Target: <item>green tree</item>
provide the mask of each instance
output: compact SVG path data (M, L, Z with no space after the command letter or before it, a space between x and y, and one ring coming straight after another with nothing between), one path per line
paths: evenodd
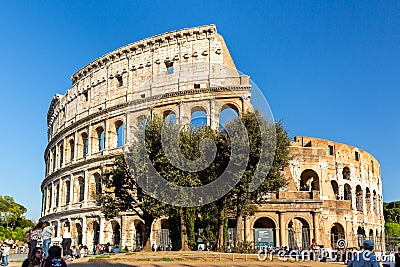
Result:
M15 228L17 220L21 218L24 213L26 212L26 208L23 206L19 204L14 201L13 197L9 196L0 196L0 224L4 226L9 226L13 229Z

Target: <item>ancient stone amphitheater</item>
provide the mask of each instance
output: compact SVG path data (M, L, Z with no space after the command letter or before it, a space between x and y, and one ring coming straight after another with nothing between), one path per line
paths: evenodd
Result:
M41 185L42 197L41 220L48 220L54 227L54 241L60 240L61 228L64 221L71 221L74 245L84 244L91 248L95 245L109 242L138 251L143 245L144 224L141 219L131 214L124 214L112 220L105 219L95 201L95 194L103 191L99 177L104 170L112 165L115 157L122 154L124 145L131 137L129 127L147 116L157 114L174 119L181 123L188 123L195 115L204 114L206 124L218 127L221 113L229 109L239 114L250 108L251 86L249 76L240 74L236 69L222 36L218 34L214 25L209 25L165 33L136 42L117 49L95 60L71 76L72 86L64 95L55 95L48 111L48 143L44 155L46 166L45 177ZM312 238L329 248L337 248L337 240L345 239L348 247L357 247L364 238L374 239L379 247L383 246L384 224L382 206L382 188L379 163L373 156L359 148L322 139L309 137L295 137L290 148L294 157L285 173L289 182L287 187L276 194L267 194L255 215L244 218L241 236L257 245L265 244L275 246L286 245L293 248L307 248ZM151 242L164 247L169 244L168 220L164 218L153 223ZM235 225L229 221L228 245L236 238Z

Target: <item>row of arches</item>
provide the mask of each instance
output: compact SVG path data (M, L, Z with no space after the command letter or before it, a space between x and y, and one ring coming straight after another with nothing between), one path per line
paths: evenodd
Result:
M58 208L67 205L85 202L86 201L94 201L96 195L102 193L102 186L100 174L99 172L94 172L89 178L85 178L85 175L81 175L74 177L70 177L63 179L59 179L54 181L43 188L42 195L42 212L43 214L52 209L50 208Z
M195 128L204 125L211 126L211 116L204 107L199 106L191 107L190 114L190 127ZM232 104L223 104L218 115L219 119L218 125L221 128L228 122L239 115L239 109L236 105ZM176 109L168 108L163 111L162 114L163 117L167 123L178 123L180 119L176 112Z
M369 187L365 187L365 193L361 186L357 185L355 188L355 207L351 207L359 211L364 211L364 198L365 202L366 210L369 214L372 210L375 213L381 213L380 204L383 198L377 194L376 190L370 191ZM318 175L314 170L310 169L306 169L301 173L300 178L300 191L320 191L320 179ZM338 182L335 180L331 180L331 187L335 196L336 200L347 200L352 202L353 196L353 190L351 186L346 182L343 186L342 192L340 192ZM346 166L343 171L343 175L347 177L350 170Z
M59 168L63 167L66 164L73 162L74 160L86 158L90 153L93 154L104 150L123 146L125 142L124 122L121 120L116 120L107 130L103 125L99 125L96 127L90 127L87 129L66 138L50 149L50 153L46 155L46 175L47 175Z

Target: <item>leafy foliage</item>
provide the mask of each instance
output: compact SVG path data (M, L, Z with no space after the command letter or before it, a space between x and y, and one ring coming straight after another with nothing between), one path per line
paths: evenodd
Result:
M198 237L218 250L223 250L227 228L228 218L234 218L239 222L243 216L253 215L261 198L268 192L273 192L286 185L286 181L283 172L290 159L288 146L290 141L282 123L269 122L258 113L247 112L226 125L223 130L214 130L207 126L193 127L183 127L168 123L170 131L164 132L165 121L161 118L155 117L140 128L138 133L145 141L143 148L139 146L131 147L130 153L124 157L117 158L113 167L102 174L102 181L106 189L104 193L97 196L98 203L102 207L102 211L108 219L125 212L135 213L145 221L146 228L149 230L154 219L165 216L169 218L170 233L173 249L195 249ZM236 164L244 161L247 165L242 176L236 178L239 182L223 197L213 203L199 207L187 208L163 203L149 195L140 188L138 181L154 181L152 171L144 162L143 155L148 156L157 173L171 183L184 187L194 187L208 184L218 179L232 161ZM196 161L201 164L208 160L202 156L200 148L204 139L209 139L214 143L216 148L214 160L205 169L198 171L187 171L192 161ZM243 140L237 148L240 153L232 153L233 140L237 136L229 136L229 131L238 127L239 122L243 122L249 137L249 141ZM177 132L179 132L178 146L171 146L166 152L162 142L162 134L166 135L167 139L172 140ZM263 180L259 188L251 193L249 189L256 170ZM182 154L184 159L177 157L177 166L171 163L169 155L177 155ZM174 195L192 200L192 195L185 195L177 189ZM259 165L260 156L270 162L270 166ZM166 189L153 183L161 195ZM200 235L196 230L200 228L205 229ZM229 170L231 176L238 175L234 171ZM129 164L134 170L128 169L125 159ZM249 145L248 153L245 150L245 145ZM276 143L274 138L269 138L272 134L276 136ZM262 149L262 144L266 145L266 149ZM261 133L260 128L265 132Z
M384 203L383 204L383 209L385 222L385 229L388 236L400 236L400 201L394 201L396 202Z
M28 229L34 226L34 223L30 220L26 219L23 215L26 211L25 207L19 204L14 201L13 197L9 196L0 196L0 240L10 239L22 241L25 233Z

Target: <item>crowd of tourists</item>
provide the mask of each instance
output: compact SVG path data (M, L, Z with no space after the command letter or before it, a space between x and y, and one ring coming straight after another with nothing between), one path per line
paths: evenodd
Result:
M52 235L52 227L49 222L46 221L37 223L25 236L24 240L28 245L28 254L21 267L67 267L66 260L72 259L71 242L71 228L69 222L64 223L62 230L62 250L60 246L52 246L50 247ZM39 240L42 240L42 244L39 246Z

